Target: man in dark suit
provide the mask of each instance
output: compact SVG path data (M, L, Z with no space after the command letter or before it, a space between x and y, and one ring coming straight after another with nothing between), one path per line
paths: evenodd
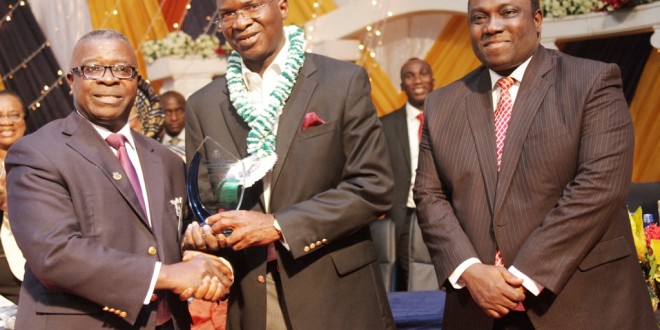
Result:
M394 325L380 273L369 227L370 223L390 208L392 183L385 140L371 100L369 80L365 71L357 66L305 52L305 40L301 30L292 26L282 27L289 8L289 1L281 0L244 3L238 0L218 0L220 28L235 52L230 57L226 77L219 78L191 96L187 103L186 133L188 163L204 137L211 137L226 149L243 159L243 164L254 161L250 167L260 169L241 178L247 188L243 211L223 212L205 220L214 227L204 226L206 240L202 239L198 225L192 224L186 233L186 242L190 247L214 250L226 244L233 248L228 257L234 268L236 280L229 295L227 329L393 329ZM218 233L226 227L234 231L226 240Z
M410 220L415 211L412 191L417 165L423 117L423 108L425 99L434 88L434 80L431 67L427 62L418 58L410 58L402 66L400 71L401 83L401 88L407 96L407 102L404 106L381 118L388 146L393 173L394 183L394 201L391 209L386 216L395 222L396 241L396 282L395 289L400 292L408 289L409 242Z
M185 262L181 262L179 223L184 212L184 163L164 146L129 129L128 116L136 96L139 78L134 50L124 36L113 30L97 30L84 35L74 47L71 63L73 67L67 77L73 92L75 111L66 118L52 122L14 144L6 157L8 172L8 206L15 237L28 262L18 310L16 329L189 329L191 320L184 300L191 296L212 300L218 300L231 283L231 272L218 257L197 253L187 253ZM124 146L111 147L104 139L112 142L113 137L126 141Z
M538 0L469 0L468 19L473 50L483 65L456 82L432 93L425 103L426 119L414 192L421 229L436 269L438 282L448 289L442 329L540 328L554 329L657 329L636 255L624 202L631 176L633 145L633 127L621 86L620 72L615 65L575 58L539 46L542 18Z

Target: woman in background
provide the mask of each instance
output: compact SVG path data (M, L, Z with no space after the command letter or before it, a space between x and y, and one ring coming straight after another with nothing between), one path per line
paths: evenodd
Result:
M25 118L27 113L23 102L17 94L4 90L0 92L0 161L2 161L0 169L0 207L2 215L2 224L0 228L0 294L17 305L22 278L23 279L25 260L14 239L9 222L7 211L5 181L4 160L8 150L17 140L24 136L26 128Z

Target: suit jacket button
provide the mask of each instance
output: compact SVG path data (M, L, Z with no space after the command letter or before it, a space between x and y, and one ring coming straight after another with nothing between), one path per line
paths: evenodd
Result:
M310 247L309 246L305 246L304 248L304 252L309 252L310 251Z
M127 312L123 311L119 314L120 317L125 318L127 317Z
M104 306L103 309L103 311L109 311L109 307L108 306Z
M109 308L109 310L108 311L112 313L116 312L115 311L115 308Z
M154 302L157 301L158 297L158 295L156 294L152 294L151 299L150 297L150 302Z
M316 244L317 247L321 246L322 242L321 244L321 241L317 241Z
M324 244L327 244L327 239L323 239L320 241Z
M261 283L265 283L265 277L261 275L259 275L257 279L258 282Z
M310 246L311 249L313 249L317 246L316 245L315 243L311 243Z
M149 255L155 255L157 253L157 249L155 247L151 246L152 247L149 247L147 252L148 252Z

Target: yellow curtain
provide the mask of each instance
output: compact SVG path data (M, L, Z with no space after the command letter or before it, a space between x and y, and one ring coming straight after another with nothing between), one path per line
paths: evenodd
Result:
M146 77L146 66L139 48L144 41L163 38L168 32L167 24L162 15L158 0L143 0L139 1L129 0L118 0L114 1L104 0L88 0L92 25L94 29L114 29L120 32L126 36L136 50L139 71L143 77Z
M660 116L658 112L660 108L660 98L656 95L660 89L660 51L653 49L647 61L633 99L630 110L635 129L635 150L633 168L633 182L645 182L660 181L660 137Z
M431 65L434 75L436 88L444 86L462 77L477 67L481 64L472 51L467 21L465 15L455 15L451 19L425 58Z
M289 11L287 19L285 21L285 25L293 24L301 27L308 21L316 17L314 15L320 16L336 9L336 5L333 0L299 0L297 1L289 1Z

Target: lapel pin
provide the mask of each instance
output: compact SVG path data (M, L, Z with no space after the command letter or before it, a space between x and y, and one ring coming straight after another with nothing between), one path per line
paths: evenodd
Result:
M113 177L116 181L117 179L117 181L122 179L122 175L118 172L113 172Z

